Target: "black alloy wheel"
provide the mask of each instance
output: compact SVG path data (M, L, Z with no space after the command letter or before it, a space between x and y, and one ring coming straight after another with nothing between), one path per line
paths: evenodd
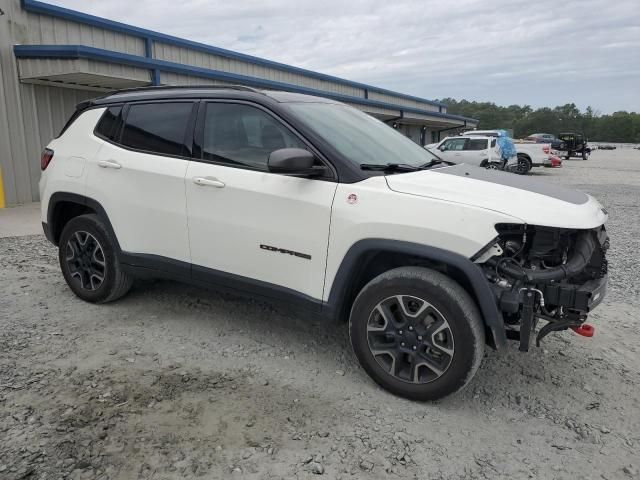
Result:
M423 299L408 295L400 295L387 298L374 307L367 324L367 333L369 349L379 365L396 378L405 382L420 384L430 382L442 376L448 368L454 355L455 345L450 325L440 311Z
M95 291L103 284L105 277L105 255L102 247L96 238L86 231L76 231L68 240L66 246L66 260L71 277L79 283L80 288L91 291Z

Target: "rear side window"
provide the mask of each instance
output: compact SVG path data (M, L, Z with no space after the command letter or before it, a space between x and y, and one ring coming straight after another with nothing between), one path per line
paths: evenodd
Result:
M163 155L186 156L190 154L190 150L185 143L185 137L193 105L191 102L177 102L174 103L133 104L129 107L122 133L120 143L125 146L136 149Z
M117 141L121 123L122 106L113 106L108 108L107 108L96 127L95 133L101 137L113 141Z
M487 140L485 139L469 139L465 149L467 150L471 150L478 151L485 150L487 147Z

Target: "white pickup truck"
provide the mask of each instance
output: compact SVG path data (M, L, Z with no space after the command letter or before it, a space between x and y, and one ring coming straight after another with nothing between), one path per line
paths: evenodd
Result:
M552 157L558 157L552 149L550 143L544 143L526 142L518 140L513 140L517 150L517 168L516 173L522 174L526 174L534 167L546 167L559 166L557 161L559 158L555 159ZM463 137L496 137L500 134L498 130L472 130L462 134Z
M490 168L503 168L503 163L496 139L498 133L494 131L469 131L459 136L449 137L437 143L425 145L426 148L446 160L458 163L463 163ZM513 171L519 174L526 174L534 167L542 166L549 167L560 166L561 160L553 152L549 144L524 143L514 142L517 149L517 164Z

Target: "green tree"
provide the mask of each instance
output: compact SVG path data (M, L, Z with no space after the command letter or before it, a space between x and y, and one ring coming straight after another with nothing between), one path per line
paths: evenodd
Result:
M473 118L479 120L479 128L488 129L495 129L500 128L513 130L515 138L522 138L534 133L547 133L558 134L562 132L583 132L590 140L626 143L640 143L640 113L622 111L607 115L602 115L589 106L583 113L573 102L552 108L546 107L535 109L528 105L512 105L505 107L499 106L492 102L479 102L446 98L441 101L446 104L448 112Z

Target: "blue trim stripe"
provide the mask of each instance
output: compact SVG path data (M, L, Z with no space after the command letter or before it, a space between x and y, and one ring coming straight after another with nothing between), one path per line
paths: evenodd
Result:
M356 88L360 88L370 92L375 92L446 108L446 104L439 102L396 92L389 90L297 67L290 66L285 64L200 43L106 19L65 8L52 5L36 0L21 0L23 9L30 12L58 17L68 20L135 36L142 38L182 47L231 59L238 60L287 72L299 74L316 79L328 81Z
M340 94L269 80L172 62L80 45L15 45L13 49L16 58L47 58L78 59L83 58L144 68L154 71L162 71L249 85L254 87L288 91L334 99L338 101L407 112L450 120L463 121L476 121L464 117L437 112L401 106L380 101Z

